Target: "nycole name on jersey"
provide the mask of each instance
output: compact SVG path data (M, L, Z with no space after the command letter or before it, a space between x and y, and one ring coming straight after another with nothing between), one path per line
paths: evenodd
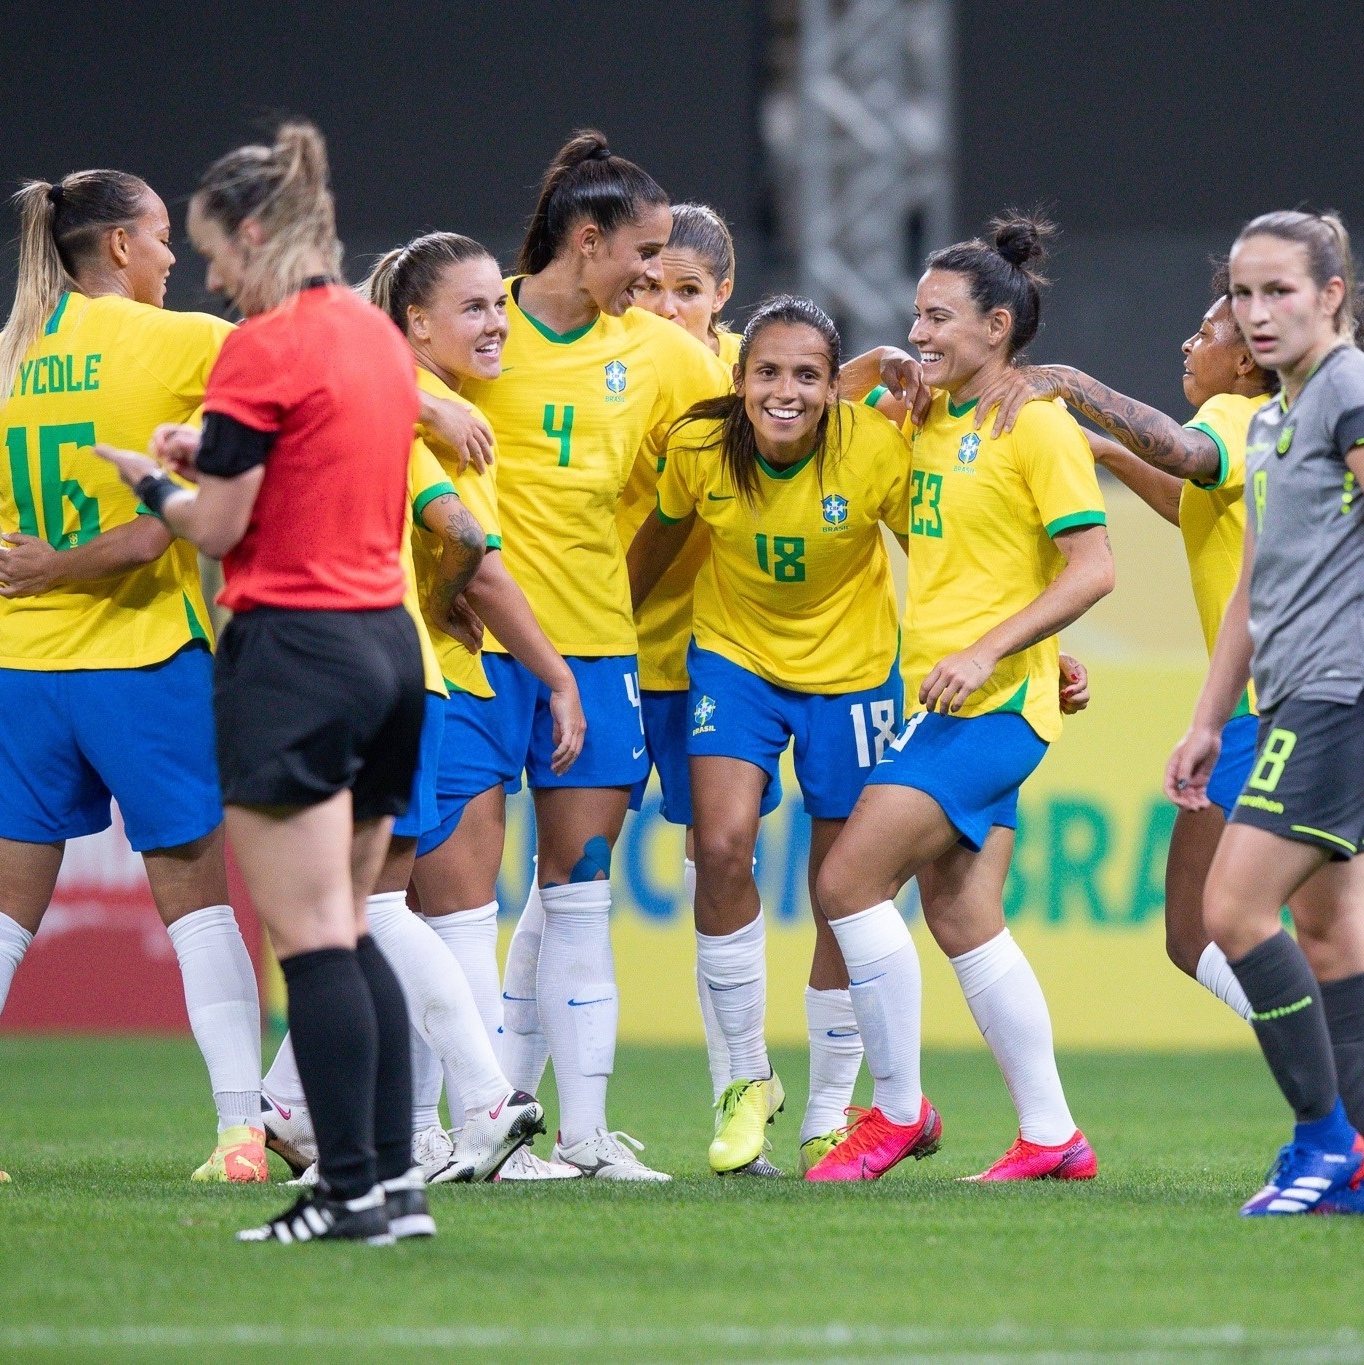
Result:
M22 363L10 398L97 390L99 386L98 372L102 357L98 352L77 359L70 354L41 356Z

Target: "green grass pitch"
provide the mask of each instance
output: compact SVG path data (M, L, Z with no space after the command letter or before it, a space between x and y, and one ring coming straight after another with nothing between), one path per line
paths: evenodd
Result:
M1235 1214L1287 1132L1287 1118L1256 1054L1066 1055L1061 1062L1074 1109L1101 1157L1095 1183L980 1188L955 1182L999 1154L1012 1138L1012 1109L988 1054L935 1052L925 1058L925 1086L945 1118L943 1151L875 1185L830 1188L785 1181L718 1181L705 1170L708 1084L700 1051L621 1048L613 1090L612 1121L648 1142L647 1158L679 1177L666 1188L601 1185L439 1187L432 1196L441 1236L392 1248L236 1246L231 1231L278 1209L288 1191L189 1186L186 1175L206 1155L211 1126L201 1064L190 1042L12 1038L0 1042L0 1162L15 1178L0 1190L0 1359L218 1359L799 1360L1364 1360L1364 1224L1348 1219L1239 1220ZM775 1159L794 1170L805 1058L779 1053L789 1104L773 1132Z

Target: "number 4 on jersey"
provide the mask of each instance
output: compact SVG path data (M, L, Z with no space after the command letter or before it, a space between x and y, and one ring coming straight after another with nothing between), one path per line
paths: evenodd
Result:
M573 405L566 405L561 409L562 415L556 422L556 406L551 404L546 404L544 410L543 428L547 437L559 442L558 466L563 467L568 466L570 462L574 409Z

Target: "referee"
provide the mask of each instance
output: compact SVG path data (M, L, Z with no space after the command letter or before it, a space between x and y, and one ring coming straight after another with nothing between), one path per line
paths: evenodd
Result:
M423 715L423 673L417 633L405 609L401 559L408 457L419 408L409 352L389 320L338 283L340 257L323 140L315 128L298 122L280 127L273 147L241 147L212 165L189 204L188 235L208 262L207 287L229 297L247 319L227 340L207 385L204 428L162 427L152 441L159 459L198 481L197 493L184 490L147 458L100 447L151 511L210 556L223 558L225 588L219 600L234 613L217 654L215 698L218 756L229 837L256 907L270 931L288 985L290 1030L318 1141L320 1183L272 1222L237 1234L246 1241L360 1240L376 1245L434 1232L419 1169L411 1168L411 1072L408 1017L398 981L367 932L364 907L387 849L392 822L408 806Z

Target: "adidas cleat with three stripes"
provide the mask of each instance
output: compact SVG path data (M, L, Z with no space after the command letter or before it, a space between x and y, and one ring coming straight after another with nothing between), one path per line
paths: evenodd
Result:
M1247 1217L1295 1215L1309 1213L1364 1213L1364 1194L1353 1188L1364 1164L1364 1141L1356 1133L1353 1148L1349 1152L1331 1151L1296 1141L1282 1147L1264 1187L1241 1208L1240 1215Z

